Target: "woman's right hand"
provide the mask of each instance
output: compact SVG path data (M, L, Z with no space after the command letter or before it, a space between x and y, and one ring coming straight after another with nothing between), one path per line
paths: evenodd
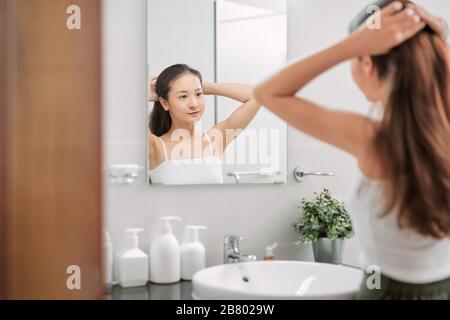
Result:
M159 98L156 92L156 86L157 76L152 76L150 77L149 86L149 91L148 98L150 102L154 102L159 100Z
M401 2L396 1L382 9L378 14L380 14L381 28L376 28L370 29L365 22L353 36L358 48L358 55L380 55L388 53L392 49L408 40L425 28L426 23L412 7L405 8Z

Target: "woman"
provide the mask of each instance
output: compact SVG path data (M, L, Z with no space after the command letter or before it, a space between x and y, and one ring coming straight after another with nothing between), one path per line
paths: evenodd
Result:
M350 153L357 158L361 173L350 209L361 244L364 267L377 266L381 273L381 288L370 289L367 285L370 274L366 275L357 298L362 299L450 299L450 293L450 67L448 46L445 40L445 24L421 7L408 2L383 0L375 3L381 8L381 28L372 29L365 23L369 17L365 9L352 23L350 36L329 48L293 64L254 89L256 99L294 127ZM329 110L294 95L304 86L323 72L346 60L351 60L353 78L368 100L382 103L384 116L378 121L353 113Z
M199 72L184 64L177 64L167 68L156 78L151 79L150 93L149 100L155 103L150 117L148 134L150 179L154 183L177 185L190 184L217 184L223 183L222 168L222 157L226 148L253 119L261 106L253 97L253 86L238 84L228 84L202 83L202 77ZM205 107L204 95L217 95L227 97L238 101L243 104L227 118L206 132L198 129Z

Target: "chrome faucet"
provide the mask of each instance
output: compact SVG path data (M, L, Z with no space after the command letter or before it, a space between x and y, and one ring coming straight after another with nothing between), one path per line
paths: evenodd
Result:
M243 262L256 261L257 257L254 255L246 255L241 252L240 251L239 241L244 238L236 235L226 235L224 238L224 264Z

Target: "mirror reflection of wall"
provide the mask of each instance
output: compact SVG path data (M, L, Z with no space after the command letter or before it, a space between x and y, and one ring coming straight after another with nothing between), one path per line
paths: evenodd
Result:
M228 0L217 2L217 82L232 82L241 81L256 85L285 65L287 58L287 26L286 1L277 1ZM245 182L264 183L286 183L286 124L263 107L253 120L250 126L252 130L247 130L233 142L228 148L224 158L228 159L223 168L227 182L234 183L236 178L235 173L241 172L241 180ZM233 103L230 99L218 97L216 118L220 121L227 117L233 110ZM264 173L262 175L252 173Z
M148 181L153 184L173 185L239 183L286 183L286 125L274 115L259 106L252 96L252 87L286 63L286 2L276 0L257 1L247 0L231 1L195 0L148 0L148 69L149 73L148 144Z

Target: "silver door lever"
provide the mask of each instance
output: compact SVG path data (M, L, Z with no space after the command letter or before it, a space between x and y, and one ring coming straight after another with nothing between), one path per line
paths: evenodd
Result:
M310 172L304 167L298 167L294 169L294 178L299 182L303 182L303 178L306 176L334 176L335 174L331 172Z

